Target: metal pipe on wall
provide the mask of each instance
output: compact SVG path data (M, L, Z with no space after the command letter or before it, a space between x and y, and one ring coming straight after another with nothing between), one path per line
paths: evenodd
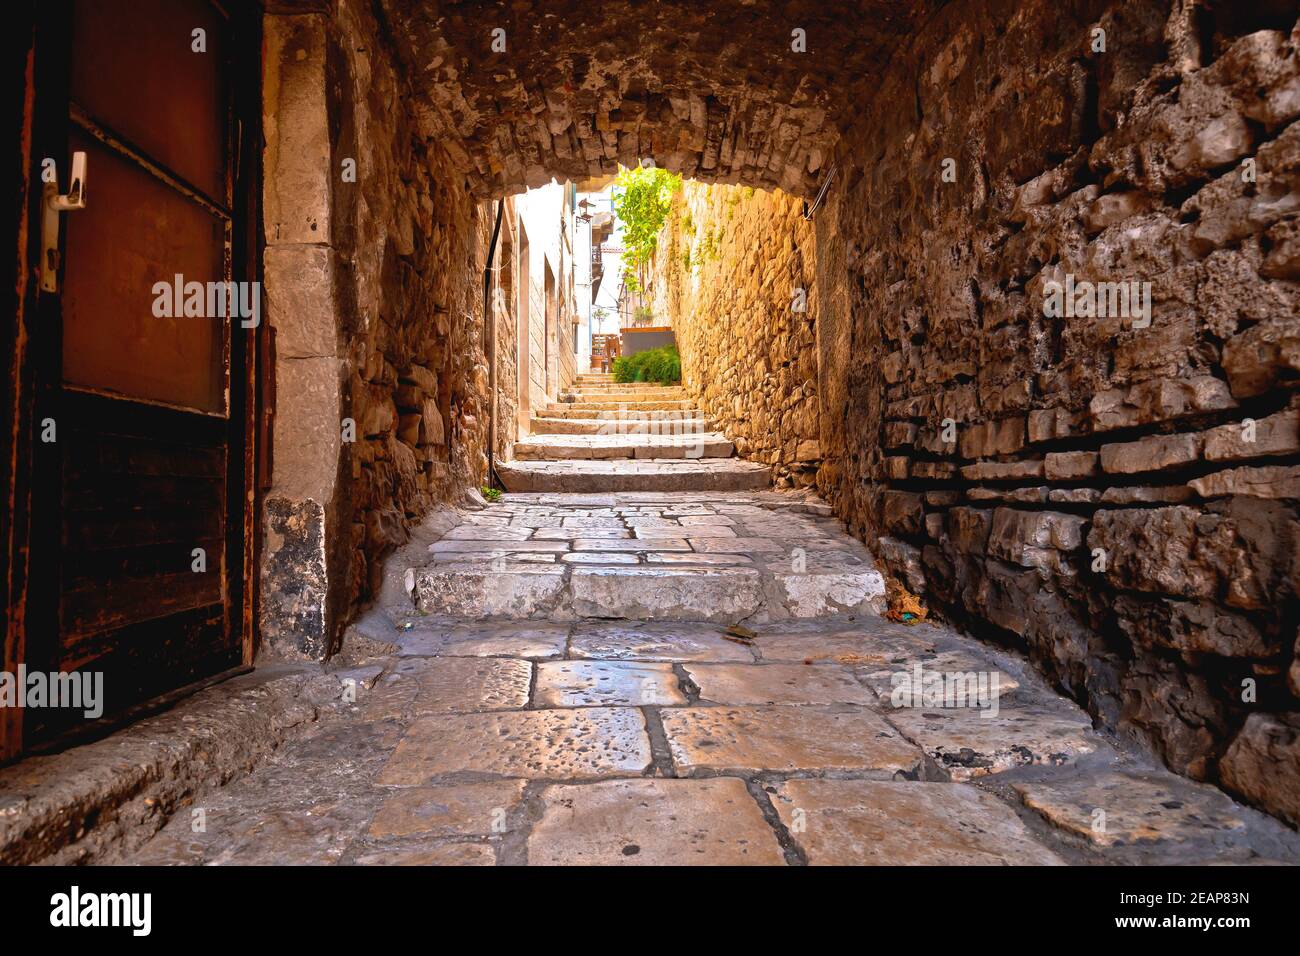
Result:
M496 333L497 325L491 303L491 278L494 259L503 216L504 199L499 199L497 205L495 222L483 275L483 300L486 329L486 349L489 368L489 393L488 466L487 481L490 488L502 486L495 472L495 455L498 401L497 390Z

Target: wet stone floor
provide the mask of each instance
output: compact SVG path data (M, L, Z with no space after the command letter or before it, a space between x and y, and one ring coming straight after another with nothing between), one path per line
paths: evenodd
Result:
M1094 730L1089 716L1038 678L1021 658L933 624L906 626L866 612L748 622L754 636L727 634L727 623L578 616L573 621L476 619L420 613L409 606L370 616L364 640L330 669L345 703L248 774L201 795L124 862L143 864L736 864L779 865L1269 863L1300 861L1300 836L1219 791L1170 774L1126 743ZM522 527L530 536L540 529L513 512L562 504L549 496L500 509L505 522L466 522L465 528ZM743 531L776 534L783 521L733 512ZM610 540L638 540L635 525L605 531ZM572 532L553 513L554 540L567 541ZM690 528L690 514L656 516ZM583 508L633 506L582 499Z

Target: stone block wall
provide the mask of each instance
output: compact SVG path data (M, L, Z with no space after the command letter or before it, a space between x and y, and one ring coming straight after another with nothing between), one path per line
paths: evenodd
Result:
M382 556L407 540L408 528L436 504L452 500L485 481L488 403L481 279L495 208L471 198L463 172L418 130L407 78L368 3L339 0L328 14L267 14L265 124L266 288L277 348L274 435L274 485L266 495L261 630L264 647L274 653L320 658L328 654L355 608L378 590ZM512 339L513 328L500 331L498 341Z
M674 199L673 209L660 234L653 270L652 291L656 324L672 324L682 358L684 384L745 458L771 465L777 486L811 485L821 460L816 338L817 307L815 239L811 223L803 219L803 202L782 192L688 181Z
M516 264L516 273L526 275L528 315L519 317L526 324L528 344L525 353L528 387L528 412L540 410L571 385L576 375L576 354L572 323L576 311L574 300L572 235L573 221L568 184L553 182L514 198L520 242Z
M887 76L838 151L839 176L817 221L819 363L825 408L819 485L857 534L874 543L891 571L945 612L979 632L1021 645L1046 672L1108 724L1146 741L1174 770L1214 781L1296 824L1300 818L1300 667L1296 660L1300 597L1300 122L1300 37L1294 3L1197 5L1136 0L1120 3L950 4L895 53ZM1128 309L1081 283L1142 283ZM1075 292L1068 312L1050 301L1060 285Z

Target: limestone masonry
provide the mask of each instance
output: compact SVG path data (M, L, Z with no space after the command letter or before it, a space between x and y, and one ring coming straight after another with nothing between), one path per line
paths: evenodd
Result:
M271 645L318 657L377 585L379 563L428 509L486 481L488 366L479 284L495 208L483 201L557 178L607 175L646 156L693 179L677 197L654 264L654 309L677 330L688 396L742 458L766 468L776 486L814 486L893 574L950 619L993 641L1016 646L1099 720L1146 743L1176 772L1221 785L1293 823L1300 823L1300 677L1295 653L1300 612L1300 401L1300 38L1293 4L1049 3L871 4L852 19L822 5L568 5L564 16L536 16L527 8L344 2L329 16L284 3L267 19L268 105L321 101L314 125L297 126L287 105L268 118L266 286L278 339L274 488L267 494L263 629ZM630 489L662 464L537 461L502 465L544 473L555 488L594 468ZM516 376L513 323L497 311L498 381ZM356 185L322 178L350 155L368 172ZM792 51L791 23L806 29L817 66ZM491 61L493 17L500 16L510 56ZM350 409L358 440L340 444L334 422ZM498 457L528 434L497 430ZM813 220L803 213L834 171ZM500 399L498 420L515 420L515 405Z

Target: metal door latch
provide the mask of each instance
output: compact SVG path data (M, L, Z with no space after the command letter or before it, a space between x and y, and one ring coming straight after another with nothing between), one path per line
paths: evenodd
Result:
M71 175L68 193L60 195L57 181L44 183L44 192L40 273L41 291L54 293L58 291L58 271L60 263L59 243L60 213L84 209L86 205L85 185L86 171L86 152L78 151L73 154Z

